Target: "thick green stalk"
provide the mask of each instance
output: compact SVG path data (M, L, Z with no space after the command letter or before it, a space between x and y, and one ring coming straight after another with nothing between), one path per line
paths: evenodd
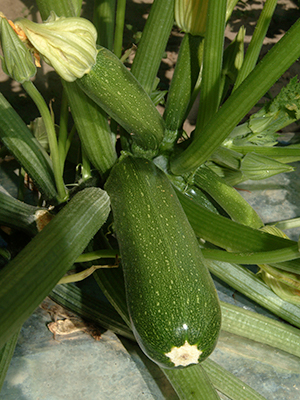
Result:
M119 0L117 1L116 20L115 30L114 41L114 52L116 56L120 58L122 54L123 34L125 20L125 16L126 0Z
M39 234L35 236L21 252L0 271L0 349L38 306L72 265L86 247L90 241L106 220L110 211L110 202L107 193L99 188L94 187L85 189L76 194L66 206L62 208L59 212L44 228Z
M180 192L176 191L177 195L193 229L197 236L215 245L225 249L229 252L255 252L275 250L294 247L295 242L290 240L278 237L248 226L240 224L222 216L214 213L201 206L185 195Z
M152 6L143 31L142 37L138 45L138 47L132 66L131 71L144 88L149 95L152 92L158 69L161 63L161 59L167 43L174 21L174 0L155 0Z
M226 138L239 122L287 69L296 61L300 53L300 43L299 39L300 31L300 18L282 38L266 55L263 59L229 98L205 127L199 136L194 139L187 149L182 152L179 156L171 160L171 169L174 174L181 174L193 171L207 160L216 149Z
M53 11L57 14L55 15L69 17L79 16L81 8L82 0L50 0L52 1L46 0L36 0L37 4L43 20L46 20L49 16L51 11Z
M0 138L2 142L13 154L18 161L29 175L46 199L56 203L58 195L56 189L51 159L28 128L24 122L1 94L0 95Z
M266 252L256 252L246 253L228 252L221 250L207 249L203 249L203 253L204 257L208 259L221 261L230 262L241 264L276 264L295 259L300 258L300 253L298 249L298 245L296 244L291 247L286 248L277 250L273 250ZM291 272L300 274L300 265L290 267L281 264L277 267Z
M180 400L216 400L220 399L212 384L208 375L201 365L197 365L188 367L190 368L174 369L162 369L162 370L168 379L179 396Z
M25 81L22 85L26 91L35 103L40 113L44 123L48 138L50 150L50 154L52 161L55 180L58 193L58 200L61 202L65 201L68 197L68 194L64 184L60 159L59 155L57 139L53 121L49 110L43 98L34 85L31 81Z
M208 4L207 23L204 46L203 65L201 86L199 102L199 108L194 137L198 137L201 133L204 127L210 120L216 112L219 106L221 92L220 94L221 75L223 55L226 7L228 1L224 0L210 0Z
M238 87L241 83L249 74L255 66L257 61L269 26L275 9L277 4L277 0L266 0L264 7L261 13L255 29L245 56L244 61L240 70L239 70L237 78L235 83L234 90Z
M266 344L294 355L300 357L300 330L287 324L275 320L258 313L224 302L220 302L222 311L222 330L253 340L257 342Z
M176 64L169 91L166 105L164 113L164 117L166 125L166 129L175 133L175 140L177 137L177 133L183 124L187 109L200 72L200 67L201 61L199 58L199 47L202 46L203 38L199 36L194 36L186 33L182 40Z
M258 304L267 309L279 317L300 329L300 307L283 300L278 296L256 275L244 267L234 264L216 261L206 260L206 263L211 273L233 288L246 296Z
M284 220L277 222L273 222L265 225L271 225L276 227L281 230L285 230L289 229L296 228L300 227L300 217L291 219L285 220Z
M77 84L63 81L63 83L68 99L72 114L81 142L82 147L84 150L86 155L94 167L99 171L101 175L107 174L108 172L115 162L117 158L115 147L115 139L110 129L106 113L79 88Z
M67 153L66 145L68 136L68 121L69 113L67 96L66 95L65 90L63 90L62 94L62 98L60 110L59 132L58 137L58 147L59 157L61 168L61 174L63 174L64 166L65 161Z
M95 0L94 5L93 22L96 28L98 33L97 44L107 48L112 51L113 49L114 34L115 24L115 16L116 0Z
M290 163L300 161L300 146L296 144L297 145L290 145L281 147L277 146L273 147L255 146L235 146L233 145L229 148L239 153L246 154L252 152L266 156L283 163Z
M267 400L261 395L225 369L213 361L208 359L203 362L202 366L208 375L215 388L219 391L227 396L233 400Z
M198 169L194 178L194 184L201 189L207 192L229 215L233 220L242 224L255 228L260 228L263 226L263 222L255 211L234 188L228 185L212 171L208 168L204 167Z

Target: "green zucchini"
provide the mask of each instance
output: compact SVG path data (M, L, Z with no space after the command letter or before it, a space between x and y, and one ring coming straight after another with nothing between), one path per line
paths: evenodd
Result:
M46 208L32 206L16 199L9 195L1 191L0 192L0 224L6 226L10 227L14 229L21 230L27 233L32 236L35 236L53 217Z
M114 54L104 47L100 47L98 51L96 63L90 72L76 81L80 88L109 115L115 120L129 133L135 147L138 146L136 150L140 149L156 153L163 138L164 132L164 121L148 95L134 76Z
M221 321L220 307L214 284L206 267L197 240L173 189L166 175L149 160L124 155L112 170L105 187L110 197L123 268L128 308L134 334L140 346L147 356L159 365L165 368L181 367L200 362L209 356L215 347L219 333Z

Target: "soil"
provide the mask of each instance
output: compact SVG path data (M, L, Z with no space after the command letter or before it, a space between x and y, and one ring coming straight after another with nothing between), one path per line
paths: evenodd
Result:
M261 0L250 0L245 2L240 1L234 11L226 30L225 44L228 45L235 35L243 24L246 28L245 49L250 42L257 20L265 2ZM297 3L290 0L279 0L262 49L261 58L276 43L300 16L300 12ZM124 34L124 50L136 43L145 23L153 0L127 0L126 15ZM39 115L35 106L25 93L20 85L10 79L0 70L0 90L13 105L26 123ZM35 78L35 83L44 96L47 102L54 100L52 104L55 112L60 103L61 84L58 77L49 66L44 63ZM166 50L166 57L162 59L161 67L159 72L160 84L162 89L168 88L173 72L177 57L179 47L183 36L175 25ZM8 18L13 20L17 18L27 17L37 22L41 20L34 0L15 0L8 2L2 2L0 9ZM269 91L272 96L278 93L282 87L286 85L292 77L299 74L300 68L298 60L278 81ZM195 121L198 107L195 105L184 128L188 131L192 130ZM85 0L83 7L83 16L90 19L92 15L93 1ZM297 130L296 124L292 129Z

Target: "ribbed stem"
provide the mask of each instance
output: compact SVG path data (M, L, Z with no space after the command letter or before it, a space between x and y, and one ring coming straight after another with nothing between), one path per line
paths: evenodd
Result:
M52 158L54 176L58 193L58 199L61 203L69 197L63 181L61 164L59 155L57 139L53 121L49 110L42 96L31 81L25 81L22 85L26 91L35 103L40 113L44 123L48 137L50 152L51 160Z
M254 32L250 43L245 56L244 61L241 68L238 73L234 88L234 91L249 74L255 66L257 61L269 26L275 9L277 4L277 0L266 0L264 7L261 13Z
M122 54L123 34L125 19L126 0L119 0L117 1L116 20L115 28L114 43L114 47L113 45L115 55L120 58Z

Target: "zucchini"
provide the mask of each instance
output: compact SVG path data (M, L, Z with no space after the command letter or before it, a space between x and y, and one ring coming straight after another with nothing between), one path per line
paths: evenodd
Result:
M46 208L32 206L16 199L9 195L1 191L0 192L0 224L6 226L10 227L14 229L21 230L27 233L32 236L35 236L53 217Z
M128 309L134 334L140 346L147 356L163 368L181 367L200 362L209 356L215 347L219 333L221 322L220 306L214 285L204 261L198 242L172 187L166 175L149 160L123 155L120 162L113 167L105 187L110 197L114 219L115 228L119 245L124 275Z
M147 150L156 154L164 134L164 121L148 95L141 85L133 75L115 55L107 49L101 46L98 51L96 63L90 72L79 79L75 81L84 92L129 133L135 147L143 151Z

